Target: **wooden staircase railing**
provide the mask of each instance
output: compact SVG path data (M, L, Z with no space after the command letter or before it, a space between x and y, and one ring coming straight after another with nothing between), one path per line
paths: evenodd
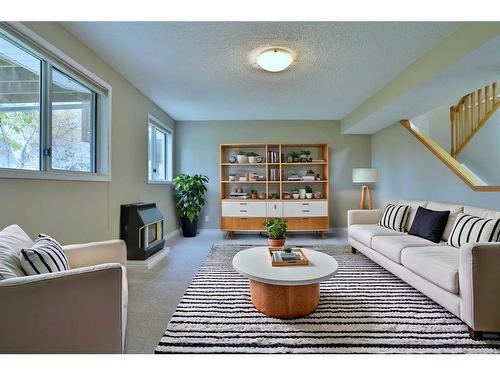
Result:
M494 83L464 96L460 100L456 105L450 107L451 135L451 155L454 159L471 140L493 114L500 105L500 101L497 92L497 82Z

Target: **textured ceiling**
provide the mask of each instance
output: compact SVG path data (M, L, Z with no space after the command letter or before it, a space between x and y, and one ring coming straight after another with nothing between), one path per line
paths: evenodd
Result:
M176 120L181 121L195 120L300 119L341 119L384 86L390 80L439 41L458 27L458 23L434 23L430 22L396 23L330 22L326 23L220 22L66 22L62 25L86 44ZM295 50L298 59L289 69L280 73L271 73L258 70L249 59L251 52L266 46L283 46Z

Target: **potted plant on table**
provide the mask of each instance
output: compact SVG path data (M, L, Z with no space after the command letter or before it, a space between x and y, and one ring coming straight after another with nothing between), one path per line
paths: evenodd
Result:
M176 206L180 216L183 235L185 237L193 237L197 235L198 222L198 218L201 211L205 204L205 193L207 189L206 185L209 180L207 176L197 174L193 175L181 174L174 178L173 182L175 195Z
M268 236L268 245L271 247L283 247L285 243L287 234L287 220L280 218L268 219L264 224L266 228L266 232Z

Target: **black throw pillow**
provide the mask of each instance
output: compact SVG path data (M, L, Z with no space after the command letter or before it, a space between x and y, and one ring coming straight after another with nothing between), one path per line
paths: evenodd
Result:
M427 209L419 206L408 234L427 239L435 243L439 243L441 239L451 211L436 211Z

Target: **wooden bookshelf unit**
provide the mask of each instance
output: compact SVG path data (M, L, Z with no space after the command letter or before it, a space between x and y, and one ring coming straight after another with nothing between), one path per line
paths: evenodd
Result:
M221 144L220 149L220 175L221 229L227 231L228 237L235 231L265 232L264 223L267 218L282 217L288 221L288 231L293 232L316 232L323 235L329 228L329 175L328 144ZM236 158L239 151L256 154L262 157L261 162L230 162L231 157ZM311 190L314 197L294 199L291 194L293 190L305 189L307 185ZM287 180L292 175L301 179L306 173L310 176L314 175L314 180ZM247 199L235 198L230 198L230 193L246 193ZM298 161L296 154L300 155L302 151L307 151L306 160ZM252 191L257 194L257 198L251 198ZM295 155L295 161L290 161L291 155ZM240 178L247 179L242 182Z

